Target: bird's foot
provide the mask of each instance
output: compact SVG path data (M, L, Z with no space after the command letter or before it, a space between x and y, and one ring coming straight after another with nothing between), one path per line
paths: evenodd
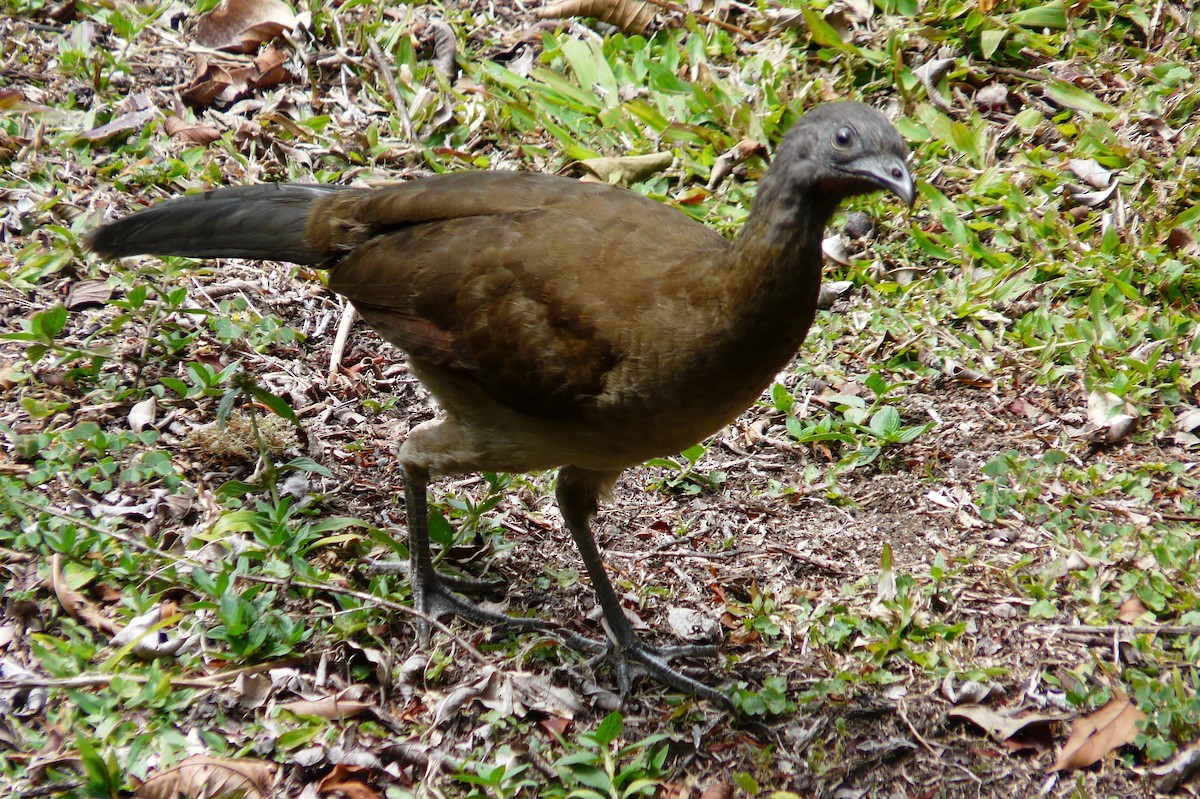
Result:
M477 596L494 596L503 592L507 585L504 581L477 579L438 573L438 578L446 587L455 592ZM408 561L400 560L367 560L365 564L367 573L378 574L398 574L411 576L411 565Z
M718 655L717 647L712 645L694 645L652 646L636 639L633 643L622 646L612 642L595 660L606 660L612 664L622 698L628 694L636 677L646 675L668 686L710 701L727 712L735 710L732 700L723 692L685 674L670 665L671 661L681 658L699 657L710 658Z
M427 646L430 638L431 620L436 620L448 615L453 615L484 626L490 625L510 630L545 632L554 633L559 625L541 619L516 617L484 608L464 597L453 589L459 581L470 584L477 582L435 574L422 580L416 580L412 582L414 606L423 616L418 621L418 632L422 646Z

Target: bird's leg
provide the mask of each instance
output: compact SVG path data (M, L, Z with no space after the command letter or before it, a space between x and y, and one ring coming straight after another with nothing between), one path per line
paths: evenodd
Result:
M408 519L410 559L409 570L414 604L417 610L429 618L436 619L448 614L456 615L478 623L525 630L554 631L557 625L542 620L513 617L497 612L484 609L455 592L454 587L477 582L456 578L448 578L438 573L434 568L429 544L427 487L429 481L428 472L421 467L405 466L405 480L406 514ZM428 644L430 633L430 622L423 617L418 623L418 633L423 646Z
M613 663L622 696L627 694L637 673L644 673L671 687L709 700L725 709L734 709L731 700L722 692L686 675L669 665L670 660L682 657L717 655L716 647L700 645L657 647L646 644L637 635L624 613L618 597L605 569L602 557L590 527L590 519L595 515L601 489L611 483L612 475L591 472L573 467L565 467L559 471L556 493L559 508L580 552L602 611L610 642L606 656Z

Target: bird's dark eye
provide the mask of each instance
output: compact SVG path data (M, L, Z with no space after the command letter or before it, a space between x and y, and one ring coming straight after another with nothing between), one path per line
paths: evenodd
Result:
M844 148L850 145L853 139L853 132L851 128L847 126L843 126L836 131L835 138L835 145L839 148Z

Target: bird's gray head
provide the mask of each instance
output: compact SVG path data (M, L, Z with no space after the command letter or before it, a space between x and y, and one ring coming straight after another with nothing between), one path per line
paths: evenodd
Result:
M868 106L854 102L839 102L820 105L804 114L788 133L775 156L771 171L782 170L788 182L801 183L814 199L820 197L832 207L845 198L884 189L893 193L911 207L915 199L915 185L906 165L908 148L894 127L882 113Z

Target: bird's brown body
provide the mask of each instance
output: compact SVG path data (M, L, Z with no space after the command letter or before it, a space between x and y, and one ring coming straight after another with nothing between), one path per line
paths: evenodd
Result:
M759 188L751 216L736 241L731 243L674 209L623 189L555 177L514 173L469 173L441 176L369 190L295 184L228 189L167 202L93 232L87 244L102 255L157 254L269 258L328 267L330 288L350 300L370 325L408 355L413 370L441 404L446 417L414 429L401 448L413 549L414 594L420 609L494 619L448 590L429 562L425 525L425 486L430 477L472 471L523 471L560 467L558 503L583 555L610 629L622 683L627 685L630 660L669 684L727 703L722 695L663 664L679 651L645 646L628 627L588 527L597 499L626 467L682 450L720 429L754 401L796 351L813 320L820 280L822 230L842 198L887 187L911 203L914 187L904 166L905 146L881 114L854 103L818 107L789 133Z
M308 234L322 252L348 252L330 272L329 287L351 301L370 325L409 354L411 365L462 431L430 431L423 447L437 453L430 469L439 475L478 470L524 471L570 465L596 471L615 472L655 456L675 453L723 427L754 400L795 351L795 342L813 318L819 271L791 269L794 259L817 260L820 252L795 253L796 241L769 255L776 268L762 269L761 239L743 237L735 245L669 207L623 190L568 179L515 173L466 173L363 193L338 193L321 200L323 213L310 215ZM747 281L738 258L758 261L757 280ZM345 220L367 224L352 229Z

